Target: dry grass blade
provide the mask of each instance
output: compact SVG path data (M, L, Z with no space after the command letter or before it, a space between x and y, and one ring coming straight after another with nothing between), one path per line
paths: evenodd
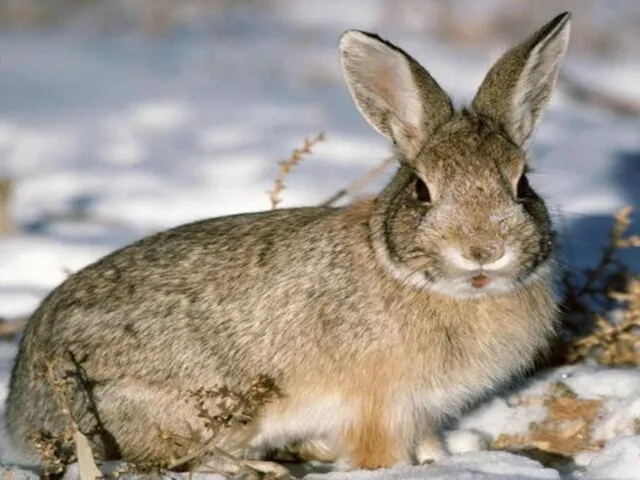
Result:
M286 177L291 171L293 167L299 164L304 156L312 153L312 147L318 143L325 140L325 136L323 132L321 132L311 139L305 138L303 145L301 148L294 149L290 157L286 160L279 162L279 170L278 175L274 183L272 190L268 191L271 204L271 209L276 209L281 202L280 195L285 188L284 182Z
M338 191L319 205L324 206L329 206L333 205L344 197L353 197L358 192L380 175L386 171L386 169L396 162L395 157L388 157L382 162L359 177L345 188Z
M87 437L78 430L76 430L74 437L78 466L78 471L80 480L94 480L102 475L95 462L93 457L93 453Z

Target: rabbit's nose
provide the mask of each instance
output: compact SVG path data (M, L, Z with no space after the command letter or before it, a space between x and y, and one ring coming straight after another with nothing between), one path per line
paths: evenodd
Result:
M491 264L501 259L504 254L504 248L499 245L489 245L479 246L471 246L464 255L467 259L475 261L482 265Z

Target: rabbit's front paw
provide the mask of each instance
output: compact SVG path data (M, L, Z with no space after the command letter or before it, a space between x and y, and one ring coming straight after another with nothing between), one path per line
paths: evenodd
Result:
M415 452L415 456L418 464L430 464L449 456L449 455L444 448L439 438L433 435L424 438L418 445Z

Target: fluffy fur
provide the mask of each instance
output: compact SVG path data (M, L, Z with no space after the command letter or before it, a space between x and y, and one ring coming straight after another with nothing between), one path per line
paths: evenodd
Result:
M16 444L24 444L29 430L60 432L68 423L40 372L44 362L54 360L72 377L71 412L100 458L153 462L185 453L159 438L155 426L181 434L204 427L186 391L222 384L237 388L259 373L272 377L285 395L266 406L252 424L223 438L223 448L248 458L260 459L267 451L295 444L308 454L339 461L345 468L373 468L433 460L445 454L437 439L438 425L445 416L459 414L466 404L528 368L553 333L556 312L551 283L553 248L549 218L543 202L527 184L525 145L549 97L568 38L569 14L560 15L525 43L506 53L491 71L469 110L455 112L447 95L416 61L379 37L362 32L347 32L339 45L345 76L359 108L370 123L393 142L402 167L378 197L341 208L300 208L211 219L156 234L109 255L70 277L44 300L27 325L12 377L6 413L8 430Z

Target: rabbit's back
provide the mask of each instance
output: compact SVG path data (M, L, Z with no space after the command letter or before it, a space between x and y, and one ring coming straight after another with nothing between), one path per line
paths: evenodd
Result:
M220 220L209 220L187 225L151 236L112 254L72 276L49 296L31 321L24 340L25 350L52 358L65 355L70 348L77 355L89 354L95 363L103 368L124 368L132 374L161 381L202 373L202 358L217 362L216 371L224 374L224 369L249 367L253 360L262 365L271 357L256 359L256 343L269 343L271 351L277 342L292 348L301 338L296 337L298 327L308 335L313 333L309 325L296 325L301 320L292 315L297 303L321 303L329 288L348 300L355 292L346 277L350 276L349 256L334 239L342 233L330 220L337 215L333 210L309 208L265 214L242 215ZM201 358L181 361L187 355ZM236 372L229 372L229 378L237 378ZM109 378L114 372L105 372Z

